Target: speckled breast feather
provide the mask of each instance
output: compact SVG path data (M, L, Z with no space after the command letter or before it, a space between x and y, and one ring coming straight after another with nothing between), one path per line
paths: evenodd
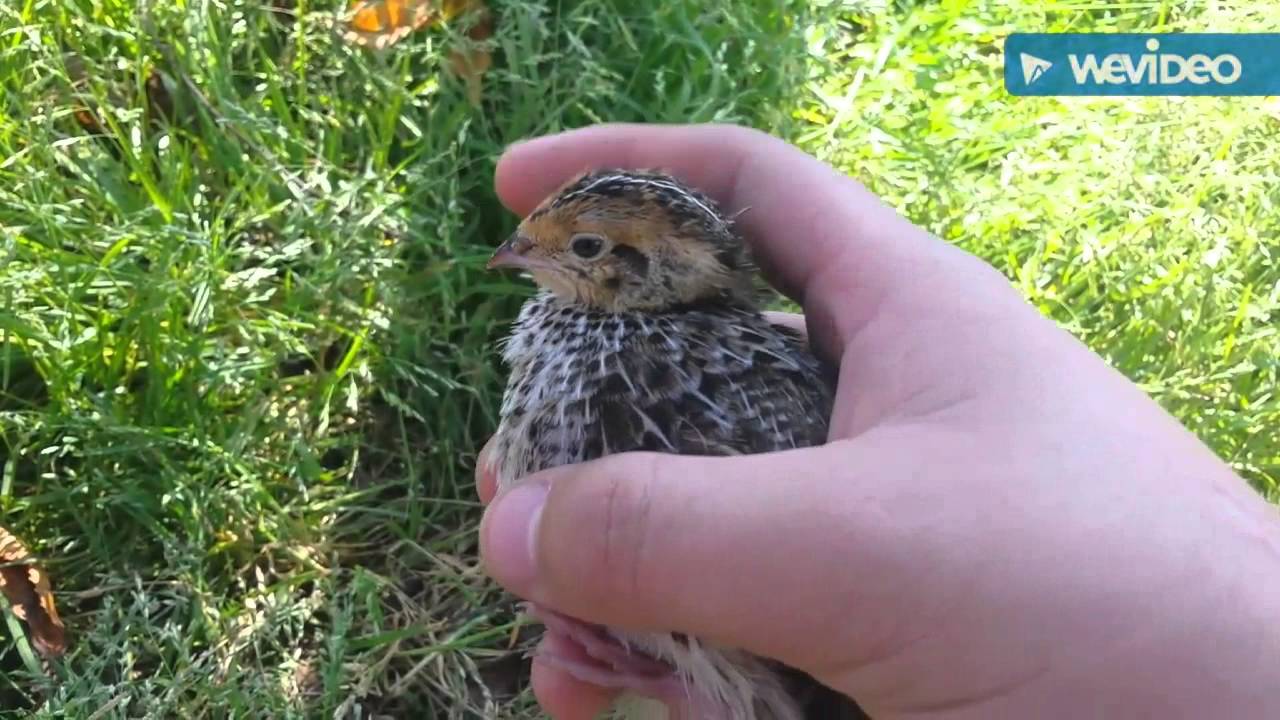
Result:
M637 450L706 455L750 454L816 445L825 442L831 407L831 380L799 334L771 323L751 309L719 303L681 307L661 312L608 312L579 306L545 291L526 303L503 350L510 374L494 448L499 485L503 488L536 471L614 453ZM769 664L738 651L708 647L698 642L665 635L612 635L654 658L672 665L699 706L711 716L747 720L787 720L804 717Z

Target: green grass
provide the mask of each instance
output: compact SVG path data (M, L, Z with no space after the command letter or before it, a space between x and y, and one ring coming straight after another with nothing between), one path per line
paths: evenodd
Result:
M1280 499L1280 105L1274 99L1120 100L1009 99L1000 84L1000 37L1015 29L1280 30L1280 2L1193 11L1194 3L1068 3L1050 11L990 3L867 3L832 13L760 0L683 0L640 9L622 0L492 3L500 19L482 107L469 106L459 82L440 70L459 28L423 33L379 56L343 45L327 23L340 2L298 3L298 22L281 23L264 2L155 3L25 0L0 6L0 519L48 564L74 645L66 658L41 669L12 638L0 643L0 708L47 717L531 717L520 656L530 638L516 624L510 600L485 580L475 563L474 453L492 429L502 374L492 348L527 289L482 272L488 250L515 223L491 193L493 162L512 140L601 120L737 121L775 131L858 177L923 226L995 263L1036 303L1150 391L1273 500ZM151 118L145 88L154 67L174 99L173 119ZM71 115L81 101L100 109L113 139L86 137Z
M849 13L814 44L848 70L820 83L798 114L810 123L796 138L806 149L858 177L914 221L996 265L1039 308L1078 336L1175 414L1272 501L1280 500L1280 98L1013 98L1003 91L1001 38L1013 31L1093 32L1280 31L1280 1L1214 4L1165 2L1008 4L1017 10L988 8L965 2L921 3L908 13Z

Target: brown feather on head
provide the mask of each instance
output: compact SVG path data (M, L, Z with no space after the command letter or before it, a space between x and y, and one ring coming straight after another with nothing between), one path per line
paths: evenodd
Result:
M747 247L714 201L666 173L609 169L586 172L566 183L533 211L489 261L489 268L517 268L528 272L538 284L570 300L608 311L644 310L659 311L686 304L714 300L750 305L754 270Z

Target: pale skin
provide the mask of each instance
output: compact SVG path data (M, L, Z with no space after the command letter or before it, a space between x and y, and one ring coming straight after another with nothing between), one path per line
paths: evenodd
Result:
M597 126L510 147L497 168L496 189L511 211L523 215L568 177L590 166L656 167L672 171L717 198L738 220L772 281L806 310L782 321L805 325L817 351L840 363L839 388L827 446L729 459L630 453L536 474L498 497L484 452L476 474L480 496L488 504L480 536L486 570L512 593L588 621L636 630L684 632L781 660L844 692L876 718L1113 717L1280 717L1280 515L1194 436L1122 375L1027 304L995 269L910 224L856 182L779 140L742 128L697 126ZM542 707L556 720L587 720L606 708L613 695L534 660L532 684Z

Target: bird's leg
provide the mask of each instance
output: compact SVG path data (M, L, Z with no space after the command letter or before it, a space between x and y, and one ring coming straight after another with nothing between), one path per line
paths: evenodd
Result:
M661 682L674 678L675 669L669 664L658 660L625 645L607 633L603 627L587 623L531 603L526 605L526 612L545 626L548 633L569 641L566 647L581 650L582 657L546 658L556 660L563 660L574 667L581 665L584 672L602 677L580 678L591 683L608 687L618 687L614 682L602 682L604 673L637 680L646 683ZM556 654L570 655L570 652Z
M626 645L611 635L601 626L589 624L529 602L525 607L526 612L545 626L547 635L539 650L538 659L558 668L577 679L597 686L622 690L661 701L668 707L670 720L682 720L686 718L717 718L721 716L714 711L717 704L697 693L697 688L690 688L672 665Z

